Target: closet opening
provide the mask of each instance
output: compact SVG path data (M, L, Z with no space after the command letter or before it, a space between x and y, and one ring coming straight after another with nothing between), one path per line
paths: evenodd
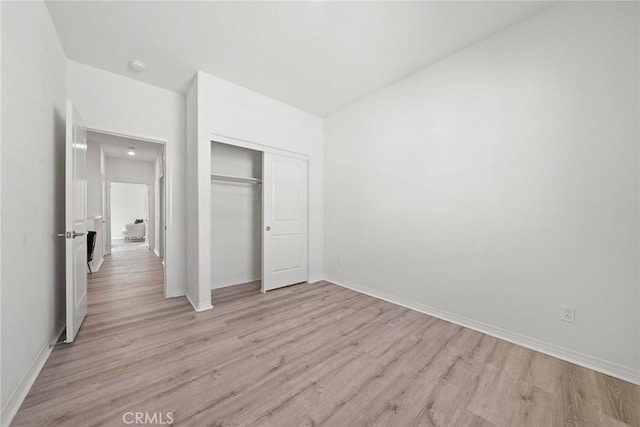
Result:
M238 296L253 293L260 294L262 270L262 172L263 152L216 142L211 142L211 221L211 276L212 302L214 306L233 300Z
M308 191L308 156L280 150L261 150L259 146L236 145L211 141L211 274L212 304L216 306L225 301L234 299L234 295L267 292L297 284L308 282L308 223Z

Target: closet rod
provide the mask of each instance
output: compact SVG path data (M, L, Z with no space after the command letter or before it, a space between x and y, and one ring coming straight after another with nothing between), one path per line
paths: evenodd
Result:
M262 181L256 178L251 178L232 176L226 175L212 174L211 176L211 180L215 180L233 182L245 183L254 184L260 184L261 182Z

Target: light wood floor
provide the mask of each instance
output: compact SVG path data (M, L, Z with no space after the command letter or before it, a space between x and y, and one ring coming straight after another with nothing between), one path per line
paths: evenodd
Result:
M313 285L304 284L262 294L257 283L213 291L215 309L196 314L184 298L163 299L162 263L148 249L117 250L90 279L89 312L75 344L56 348L14 420L14 425L122 425L125 412L171 413L176 425L258 425L281 426L323 425L332 426L369 425L402 426L409 425L542 426L640 425L640 394L639 387L443 321L324 282Z

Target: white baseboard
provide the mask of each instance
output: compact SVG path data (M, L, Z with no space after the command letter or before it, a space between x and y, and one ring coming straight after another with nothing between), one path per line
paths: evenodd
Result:
M226 280L224 280L212 283L211 289L218 289L238 285L257 281L261 280L261 277L253 278L241 277L243 278L237 278ZM316 276L308 278L307 283L316 283L325 279L321 274Z
M225 280L219 281L212 283L211 289L218 289L247 283L261 280L261 278L252 278L242 277L240 278L236 278Z
M316 275L318 276L309 277L307 283L316 283L321 281L324 280L324 276L322 275Z
M326 275L325 280L337 285L383 300L477 331L560 359L614 377L636 384L640 385L640 371L566 348L498 327L481 322L409 300L348 281L339 279Z
M200 312L208 310L213 308L213 304L212 306L211 303L206 303L206 302L196 305L186 293L185 296L190 303L193 307L196 312Z
M64 323L54 330L48 337L39 350L20 382L7 401L7 402L0 412L0 425L3 427L8 427L11 423L46 362L53 349L53 345L64 330Z
M185 293L181 291L180 292L176 292L171 294L165 294L165 298L172 298L181 297L185 296Z
M89 264L91 264L91 270L92 272L96 272L99 271L100 268L104 261L104 256L97 260L98 261L93 261Z

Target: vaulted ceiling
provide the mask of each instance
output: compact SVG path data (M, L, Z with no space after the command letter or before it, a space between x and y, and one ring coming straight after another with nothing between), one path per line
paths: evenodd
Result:
M487 2L481 1L459 2L249 2L61 1L49 1L48 7L68 58L177 92L185 92L195 72L201 70L317 115L325 116L464 47L517 22L549 5L544 2ZM137 74L127 66L131 58L142 59L149 66L146 71Z

